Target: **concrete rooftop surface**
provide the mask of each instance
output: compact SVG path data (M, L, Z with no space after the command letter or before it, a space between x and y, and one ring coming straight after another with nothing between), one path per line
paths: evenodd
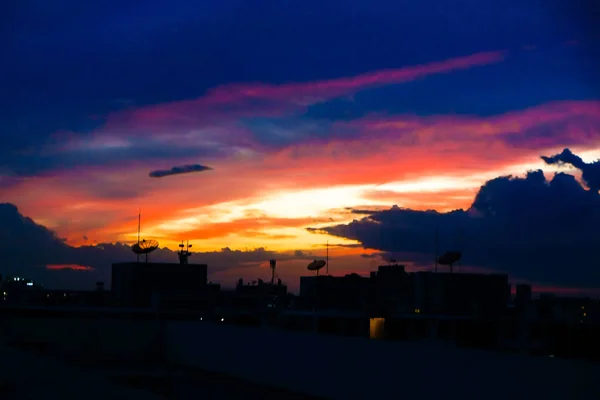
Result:
M64 400L104 400L108 399L157 400L162 398L151 392L113 383L101 375L79 370L77 367L68 365L56 360L38 355L27 351L12 348L0 343L0 399L5 400L30 400L48 398L54 398Z
M76 365L46 356L0 344L0 400L25 400L47 398L87 400L106 399L152 400L167 399L180 400L201 398L206 399L239 398L263 400L276 399L289 400L318 399L307 395L291 393L220 374L173 366L149 365Z

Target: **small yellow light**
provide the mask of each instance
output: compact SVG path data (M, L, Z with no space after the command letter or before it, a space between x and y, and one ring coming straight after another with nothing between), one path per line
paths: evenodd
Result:
M587 315L587 313L583 313L583 317L586 317Z
M418 314L419 312L420 314L420 310L421 309L417 308L413 311Z

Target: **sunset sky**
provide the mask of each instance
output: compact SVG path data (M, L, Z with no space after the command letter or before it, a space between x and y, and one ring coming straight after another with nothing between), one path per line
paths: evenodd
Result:
M509 272L514 281L527 281L546 289L572 291L600 287L597 257L588 250L599 243L600 202L598 194L600 146L600 41L584 2L515 0L493 3L471 0L459 1L260 1L226 0L217 2L177 1L51 2L23 0L0 9L4 52L0 82L0 202L14 204L20 214L57 233L33 260L10 259L7 269L35 275L41 268L59 274L65 264L88 266L104 277L111 263L134 257L130 250L91 257L92 251L110 252L106 244L136 242L138 209L142 210L142 236L175 251L180 240L189 240L198 253L190 261L210 263L211 279L231 284L237 277L266 277L269 257L280 258L280 273L293 287L311 259L324 257L326 240L331 243L331 273L366 273L391 256L418 270L432 267L435 227L440 228L440 247L464 249L464 269ZM25 228L13 230L15 209L7 207L0 214L5 239L17 231L24 242L39 240ZM507 204L502 222L471 223L472 215L486 213L478 204ZM494 242L505 237L510 259L477 242L486 231ZM150 173L188 165L206 166L212 169L155 177ZM553 218L579 222L549 234L547 223ZM541 159L559 154L567 147L580 161ZM534 199L531 191L518 189L530 184L542 193ZM584 197L588 213L575 213ZM557 254L536 258L545 248ZM511 174L522 179L492 181ZM451 212L458 208L468 212L457 217ZM547 181L532 172L541 168ZM40 279L55 282L46 271ZM565 174L576 177L573 187ZM420 233L403 237L417 227Z

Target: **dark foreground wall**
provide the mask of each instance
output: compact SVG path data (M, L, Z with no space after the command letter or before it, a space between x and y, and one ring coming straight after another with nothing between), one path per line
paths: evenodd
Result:
M14 317L0 319L0 336L7 342L34 342L48 344L50 354L93 362L160 362L163 358L180 365L229 374L262 384L334 399L396 398L431 398L451 396L466 399L510 399L533 398L556 399L600 399L600 364L544 357L537 358L450 347L430 342L387 342L359 338L341 337L194 322L116 319L107 317L89 318Z
M465 399L510 399L533 398L556 399L600 399L600 385L597 380L600 373L600 364L548 358L536 358L449 347L433 343L387 342L358 338L340 337L232 326L191 322L168 322L166 332L166 353L171 361L181 364L230 374L267 385L285 387L291 390L335 399L398 398L437 398L450 396Z
M164 340L161 334L161 326L157 320L134 320L103 318L93 318L19 317L17 318L3 318L0 322L0 337L7 343L22 347L35 347L44 353L83 362L95 363L100 362L124 362L133 361L162 362Z

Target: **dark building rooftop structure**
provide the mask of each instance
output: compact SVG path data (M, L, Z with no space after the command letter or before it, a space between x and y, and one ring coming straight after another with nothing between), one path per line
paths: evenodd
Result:
M146 308L156 306L157 301L171 297L180 297L184 296L190 298L207 292L213 285L207 285L207 264L198 264L129 262L112 264L112 286L113 298L117 306Z
M371 283L371 292L370 296L371 304L371 312L372 316L390 316L396 314L402 314L412 312L414 305L414 276L405 271L405 265L393 264L379 266L377 271L373 271L370 275Z
M4 278L0 274L0 300L4 304L12 304L21 303L25 304L30 303L35 303L41 299L43 291L42 286L37 284L30 279L19 277L8 277Z
M375 317L391 316L405 314L427 314L463 316L497 316L506 309L508 298L507 294L508 278L507 274L484 274L424 272L407 273L403 265L393 264L380 266L377 271L372 272L368 278L353 274L340 277L330 276L319 276L301 277L299 303L301 308L317 310L329 309L363 311Z
M366 310L368 306L369 288L370 279L356 274L350 274L339 277L328 275L312 276L300 278L300 296L299 300L302 308L313 309Z
M222 290L219 297L220 315L227 315L227 320L231 322L246 325L257 325L275 323L277 314L281 311L286 308L288 300L287 286L283 284L280 280L276 283L265 282L261 280L248 284L244 284L241 278L234 290Z
M504 274L445 273L423 272L414 272L415 282L414 286L415 294L415 313L438 314L468 316L497 316L503 313L506 308L508 300L507 291L508 285L508 275Z
M513 302L515 306L519 307L523 307L532 302L532 289L531 285L527 284L517 284L515 288L515 297Z

